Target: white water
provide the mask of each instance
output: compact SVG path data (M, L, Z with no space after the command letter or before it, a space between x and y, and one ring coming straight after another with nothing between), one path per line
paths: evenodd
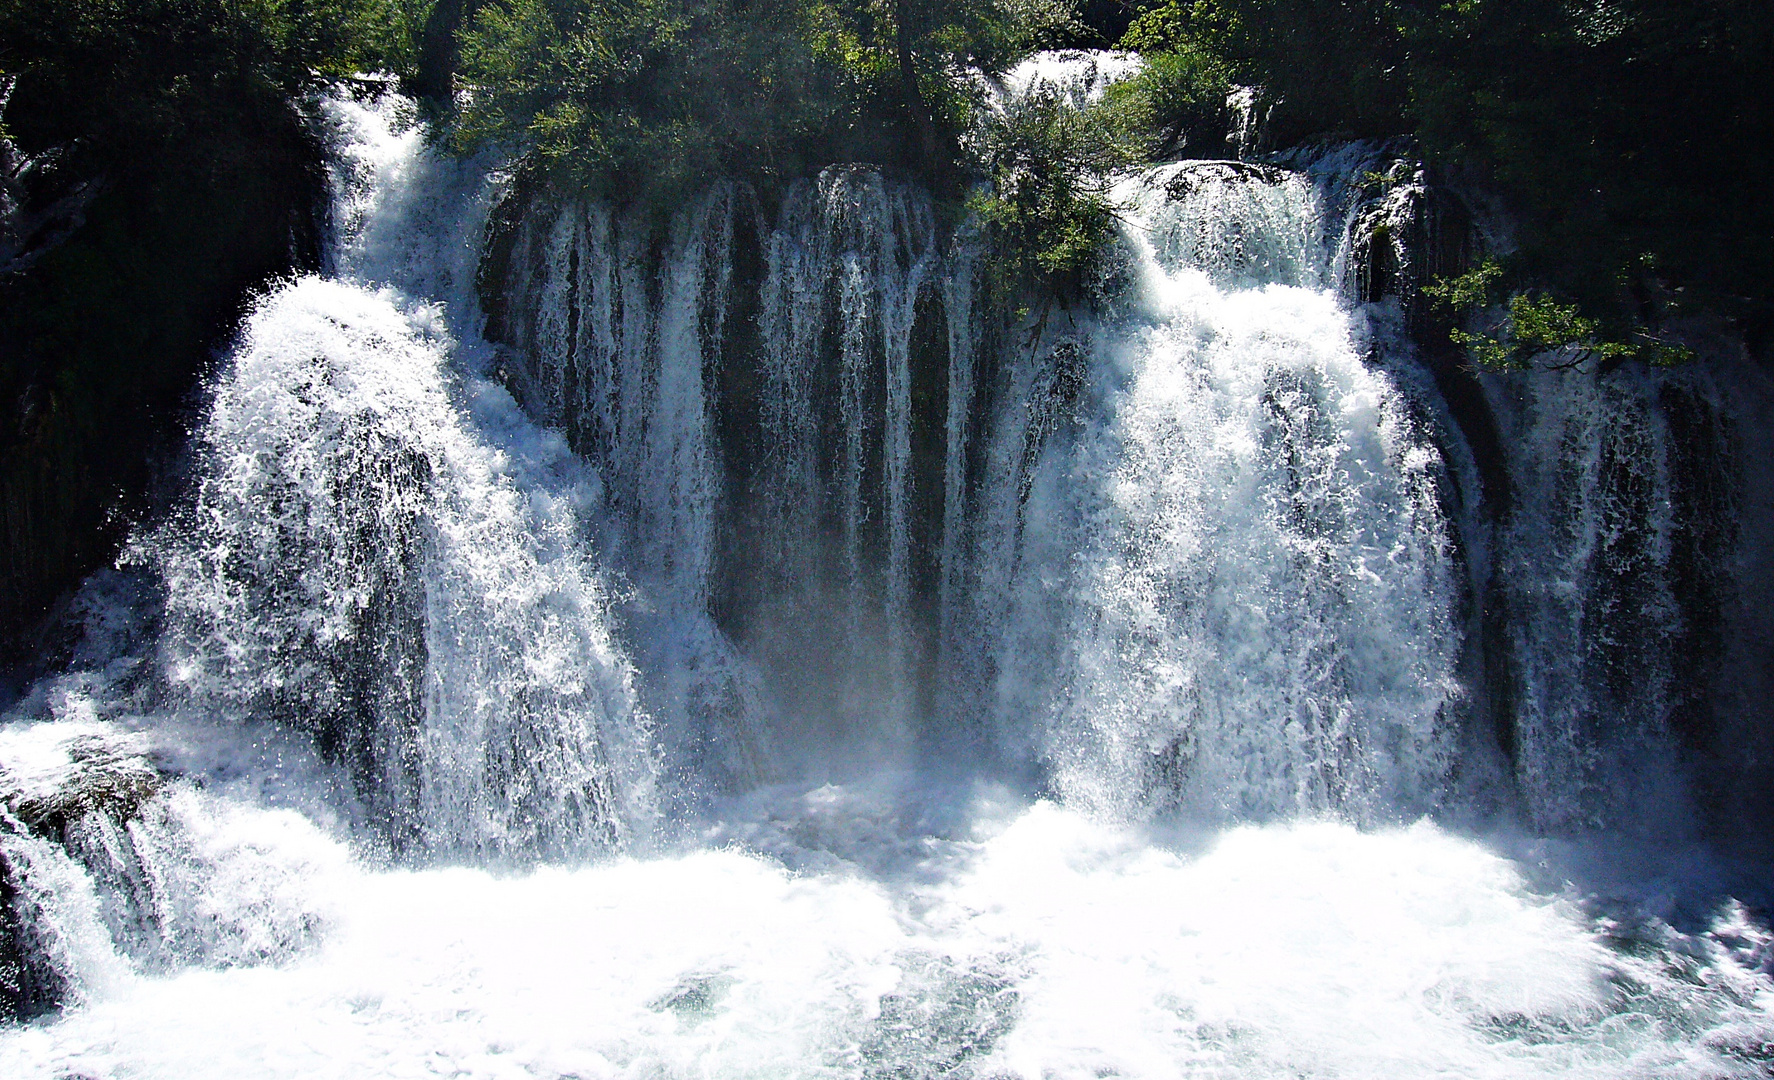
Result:
M1572 899L1536 894L1508 860L1426 825L1368 834L1331 822L1237 829L1179 853L1051 806L977 806L973 830L955 841L894 837L867 796L827 787L781 808L801 821L850 830L850 854L872 855L897 839L916 852L880 877L835 866L798 873L734 848L503 878L468 869L368 873L343 866L316 882L340 913L322 947L280 968L203 969L125 983L53 1024L11 1032L0 1043L0 1067L9 1076L285 1077L327 1075L526 1077L713 1076L1306 1076L1627 1077L1754 1075L1730 1050L1766 1038L1767 980L1753 973L1769 941L1724 910L1707 933L1680 939L1654 928L1637 933L1670 962L1611 948Z
M1708 1077L1765 1075L1774 1038L1774 939L1728 892L1746 884L1693 848L1461 835L1418 816L1447 810L1471 784L1460 651L1463 568L1442 509L1449 474L1407 383L1363 358L1378 334L1325 286L1342 275L1325 191L1289 176L1243 183L1210 165L1178 196L1179 168L1129 184L1134 293L1125 316L1035 318L1008 332L1007 363L983 366L967 242L939 251L927 200L865 171L838 169L791 195L775 229L752 225L744 193L722 188L680 218L654 280L627 226L596 207L573 210L529 233L531 357L501 356L479 339L472 292L486 169L434 158L391 94L378 105L329 104L344 137L338 247L328 276L280 286L250 316L197 442L190 504L136 547L165 619L155 627L95 581L86 665L37 689L0 735L0 770L50 789L79 764L82 738L135 738L184 775L124 825L92 812L58 845L9 824L0 841L66 993L61 1013L0 1030L0 1074L9 1077L399 1076L576 1077ZM786 645L765 632L735 644L710 613L732 570L720 531L746 508L726 487L718 408L735 237L749 227L767 234L758 290L763 509L740 540L815 629ZM912 756L916 664L936 664L946 710L1009 775L1037 774L1049 797L971 777L965 759L890 772ZM919 478L913 426L920 296L944 312L947 404L934 476ZM1528 739L1528 824L1547 827L1539 792L1580 794L1607 766ZM918 535L937 548L938 657L916 647ZM1664 716L1623 728L1629 748L1667 745ZM567 432L536 427L488 374L504 364L530 411ZM1633 808L1682 797L1653 786L1619 796ZM850 680L825 697L795 691L824 676ZM941 491L942 521L920 520L919 498ZM813 782L758 785L805 768Z
M1000 99L1013 99L1038 94L1050 94L1079 107L1102 100L1110 85L1136 75L1145 64L1136 53L1098 50L1059 50L1038 52L1020 63L1004 74L997 89Z
M332 109L373 177L361 207L342 183L338 269L332 279L304 279L276 289L249 318L195 445L200 482L192 505L140 545L169 593L158 661L197 710L241 712L309 727L345 761L389 842L435 852L576 854L617 843L649 823L652 780L647 725L634 700L633 673L608 631L605 597L579 540L578 510L595 498L596 485L557 440L528 427L498 387L448 366L457 347L451 318L472 322L472 296L437 258L405 253L389 222L424 235L422 197L438 194L425 169L447 170L387 124L396 118L339 102Z

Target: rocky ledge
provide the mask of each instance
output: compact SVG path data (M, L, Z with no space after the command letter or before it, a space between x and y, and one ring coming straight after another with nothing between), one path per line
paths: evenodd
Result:
M168 775L150 759L145 737L104 724L62 721L0 727L0 1023L50 1012L61 1004L68 989L55 933L40 910L42 887L32 878L52 871L45 856L68 843L70 829L91 815L100 815L121 826L164 786Z

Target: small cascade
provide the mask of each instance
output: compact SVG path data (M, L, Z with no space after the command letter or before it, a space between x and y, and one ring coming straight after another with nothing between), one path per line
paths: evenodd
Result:
M720 186L679 218L663 251L655 257L646 221L623 217L602 206L565 208L545 227L521 229L515 238L511 264L520 270L504 306L509 315L501 333L523 345L522 362L511 375L526 406L547 423L558 425L604 479L611 543L630 570L681 607L703 607L708 599L721 464L711 425L710 385L719 359L738 192Z
M492 357L475 335L473 284L489 190L487 166L433 153L404 100L390 92L365 101L342 95L322 103L339 151L330 274L277 285L249 314L192 438L186 501L129 545L130 576L92 582L76 668L35 688L13 712L0 753L0 888L9 896L0 949L13 1014L74 1002L141 971L271 962L303 952L325 927L300 879L343 852L279 802L358 825L360 843L403 859L503 863L580 857L646 843L658 819L658 757L631 660L614 634L607 580L591 561L584 524L602 483L562 442L525 419L506 392L476 372ZM293 847L268 838L295 829Z
M1102 100L1111 84L1138 74L1145 62L1138 54L1120 51L1068 49L1038 52L1017 65L1004 75L995 88L999 102L1049 93L1077 108Z
M1739 499L1749 493L1734 449L1725 396L1704 373L1655 374L1623 369L1604 377L1575 372L1491 378L1487 385L1509 447L1512 500L1498 537L1492 596L1508 638L1504 730L1536 829L1606 828L1666 836L1690 834L1696 824L1687 783L1691 757L1706 750L1706 699L1724 656L1724 621L1732 605Z
M1158 167L1123 187L1120 200L1133 208L1157 264L1170 274L1192 269L1206 274L1211 283L1224 290L1249 289L1272 283L1310 289L1323 289L1329 270L1326 258L1326 218L1318 189L1301 174L1277 168L1238 162L1189 161Z
M77 1005L121 982L129 968L116 954L102 916L97 886L77 860L61 845L36 835L9 813L0 819L0 870L4 876L4 909L0 911L0 1021L37 1016L67 1005Z
M929 706L915 687L926 676L947 460L947 362L951 338L969 330L950 319L945 262L930 202L922 192L869 170L834 167L787 195L779 226L769 237L759 311L761 445L769 447L751 477L761 505L755 521L771 542L754 588L773 609L752 620L751 634L784 665L805 666L824 684L795 686L791 692L848 724L871 724L902 739L918 711Z
M320 941L333 918L323 891L340 870L343 853L293 811L270 812L214 796L166 775L149 757L151 740L94 719L77 693L62 700L59 721L0 730L0 892L8 901L0 907L0 1019L35 1016L120 991L141 972L163 973L198 964L222 968L282 962L308 951Z
M517 349L502 362L505 377L533 416L562 430L570 446L598 470L604 489L592 525L606 558L642 590L646 601L626 610L643 673L643 692L680 782L719 791L742 790L773 775L764 703L756 672L712 620L711 601L727 466L715 425L731 288L733 241L751 206L744 191L720 184L680 216L657 249L651 220L602 206L570 205L543 216L527 216L504 238L507 281L492 334Z
M546 436L527 429L493 386L449 370L463 332L451 317L468 312L485 170L434 157L396 94L372 106L337 98L328 109L346 144L336 190L334 280L306 279L278 289L251 314L194 441L195 498L139 547L169 595L160 657L172 686L200 709L238 709L312 731L324 755L344 765L382 834L396 851L501 857L569 854L623 844L650 819L653 781L647 722L638 708L630 664L610 634L604 588L585 560L577 511L598 482Z

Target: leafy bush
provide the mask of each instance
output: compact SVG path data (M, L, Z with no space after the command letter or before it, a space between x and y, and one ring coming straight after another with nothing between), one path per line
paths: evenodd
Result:
M1231 119L1227 104L1232 85L1226 63L1186 46L1147 54L1144 68L1137 76L1110 86L1106 95L1106 115L1123 136L1145 159L1160 160L1181 153L1217 156L1225 151L1225 142ZM1135 41L1145 40L1134 32Z
M1402 129L1408 91L1400 79L1407 50L1393 0L1170 0L1149 6L1133 23L1122 44L1147 54L1177 52L1207 58L1224 73L1243 83L1267 87L1285 96L1277 138L1284 144L1309 134L1333 130L1355 135L1393 134Z
M723 0L503 0L484 6L463 38L463 73L474 89L461 116L459 137L466 146L492 141L527 143L536 163L558 184L619 198L647 198L665 205L714 173L793 174L806 167L807 147L833 125L845 122L830 91L838 75L802 44L811 36L804 8L770 0L744 5Z
M1027 37L1009 18L1010 11L1046 11L1054 0L1019 0L1022 7L1008 8L980 0L489 0L462 36L462 77L471 89L458 132L465 147L495 142L524 147L554 185L614 199L671 206L684 191L717 174L771 181L803 174L835 160L862 160L913 169L947 186L955 179L960 140L983 96L968 70L996 71L1020 54Z
M1114 237L1116 216L1110 192L1115 173L1140 161L1136 143L1129 139L1125 116L1112 101L1081 110L1056 91L1040 87L1008 103L1003 112L983 123L975 149L978 169L990 180L990 187L975 192L969 203L989 228L1001 257L999 287L1007 292L1028 289L1065 299L1082 298L1085 284L1098 269Z

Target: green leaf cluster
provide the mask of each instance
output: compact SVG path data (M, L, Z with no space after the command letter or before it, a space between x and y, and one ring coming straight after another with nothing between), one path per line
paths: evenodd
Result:
M1233 87L1230 68L1220 59L1187 45L1147 53L1143 70L1138 75L1108 87L1104 117L1145 160L1161 160L1175 155L1218 156L1225 152L1225 140L1232 119L1226 102ZM1143 41L1138 22L1130 35L1135 41Z
M983 121L972 147L975 170L989 181L972 192L967 203L986 225L1000 255L998 284L1002 292L1029 290L1072 301L1085 295L1085 284L1099 273L1115 236L1117 217L1111 191L1116 172L1141 161L1139 115L1127 106L1133 97L1107 100L1081 109L1056 89L1037 87Z
M467 148L491 142L519 145L556 184L622 199L646 198L665 206L719 172L790 173L803 169L809 142L836 121L829 89L837 74L802 45L810 33L802 7L768 0L746 6L720 1L687 4L668 0L504 0L484 6L462 38L462 74L470 89L459 119L458 140Z
M1477 367L1498 371L1535 369L1535 358L1544 358L1544 367L1553 370L1574 368L1592 363L1603 369L1628 359L1639 359L1656 366L1672 366L1693 360L1693 350L1639 325L1625 328L1623 332L1610 332L1601 320L1583 315L1579 304L1561 301L1551 294L1517 291L1507 296L1505 317L1487 331L1474 332L1456 326L1448 332L1452 341L1466 349ZM1487 260L1473 270L1452 278L1439 278L1423 288L1424 295L1452 312L1471 315L1493 304L1498 284L1506 277L1504 268L1494 260Z
M1101 100L1081 106L1058 91L1039 87L982 118L972 145L972 170L990 183L972 194L968 203L987 225L1003 258L998 272L1003 286L1074 300L1087 296L1086 284L1107 274L1117 218L1112 189L1119 174L1180 152L1222 154L1228 121L1227 98L1231 86L1225 66L1203 53L1182 48L1152 54L1139 74L1108 86Z
M465 150L493 143L516 149L552 189L649 206L663 214L717 175L750 179L766 190L835 161L863 161L922 174L951 207L964 202L981 215L1004 255L1003 280L1074 295L1098 266L1115 234L1110 185L1116 169L1183 150L1223 149L1229 68L1204 52L1182 48L1156 54L1141 75L1111 89L1106 100L1081 112L1055 95L1037 95L999 110L985 81L1036 49L1087 37L1074 0L487 0L461 35L459 143Z
M1432 301L1460 313L1468 313L1490 304L1495 287L1504 277L1504 267L1494 259L1486 259L1477 267L1453 278L1439 277L1423 287L1423 295Z

